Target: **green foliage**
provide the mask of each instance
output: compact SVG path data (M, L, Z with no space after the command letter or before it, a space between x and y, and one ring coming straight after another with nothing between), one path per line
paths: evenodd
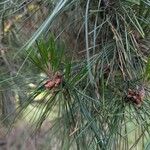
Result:
M146 65L145 74L144 73L145 77L145 80L148 81L150 80L150 58L149 58Z
M55 112L57 117L53 119L54 124L51 131L58 140L60 144L61 149L96 149L105 150L109 149L120 150L126 150L135 148L144 149L146 142L148 148L149 130L150 105L149 98L149 85L145 82L149 81L150 66L149 53L145 43L143 48L143 43L148 42L149 38L149 9L149 1L145 0L137 1L121 0L113 1L105 0L93 1L89 0L85 1L80 1L58 0L51 14L45 20L29 40L25 46L27 51L27 56L25 61L29 58L35 67L46 76L42 80L38 79L39 83L32 93L31 92L28 98L18 113L26 112L28 107L32 104L38 96L42 95L40 102L36 103L33 117L30 121L36 125L36 129L40 128L45 120L51 118L51 112ZM72 54L66 54L68 45L65 45L64 38L61 34L65 33L65 29L60 33L55 33L57 39L53 36L45 36L44 33L49 34L49 29L51 29L56 17L64 12L70 16L72 21L76 21L74 17L79 9L82 18L77 20L79 22L78 37L83 33L83 40L85 43L85 47L76 51L84 51L83 58L79 58L74 61ZM67 20L70 27L73 23ZM58 78L59 84L56 83ZM72 30L67 32L72 33ZM39 115L37 119L36 114ZM34 41L35 45L33 46Z
M37 49L39 50L34 50L32 49L28 51L30 52L28 52L30 56L31 60L36 66L37 67L42 71L48 75L49 75L53 72L55 72L61 68L61 64L63 63L63 56L64 52L63 45L60 44L58 45L55 44L54 38L51 38L47 41L41 40L37 42L36 41Z

